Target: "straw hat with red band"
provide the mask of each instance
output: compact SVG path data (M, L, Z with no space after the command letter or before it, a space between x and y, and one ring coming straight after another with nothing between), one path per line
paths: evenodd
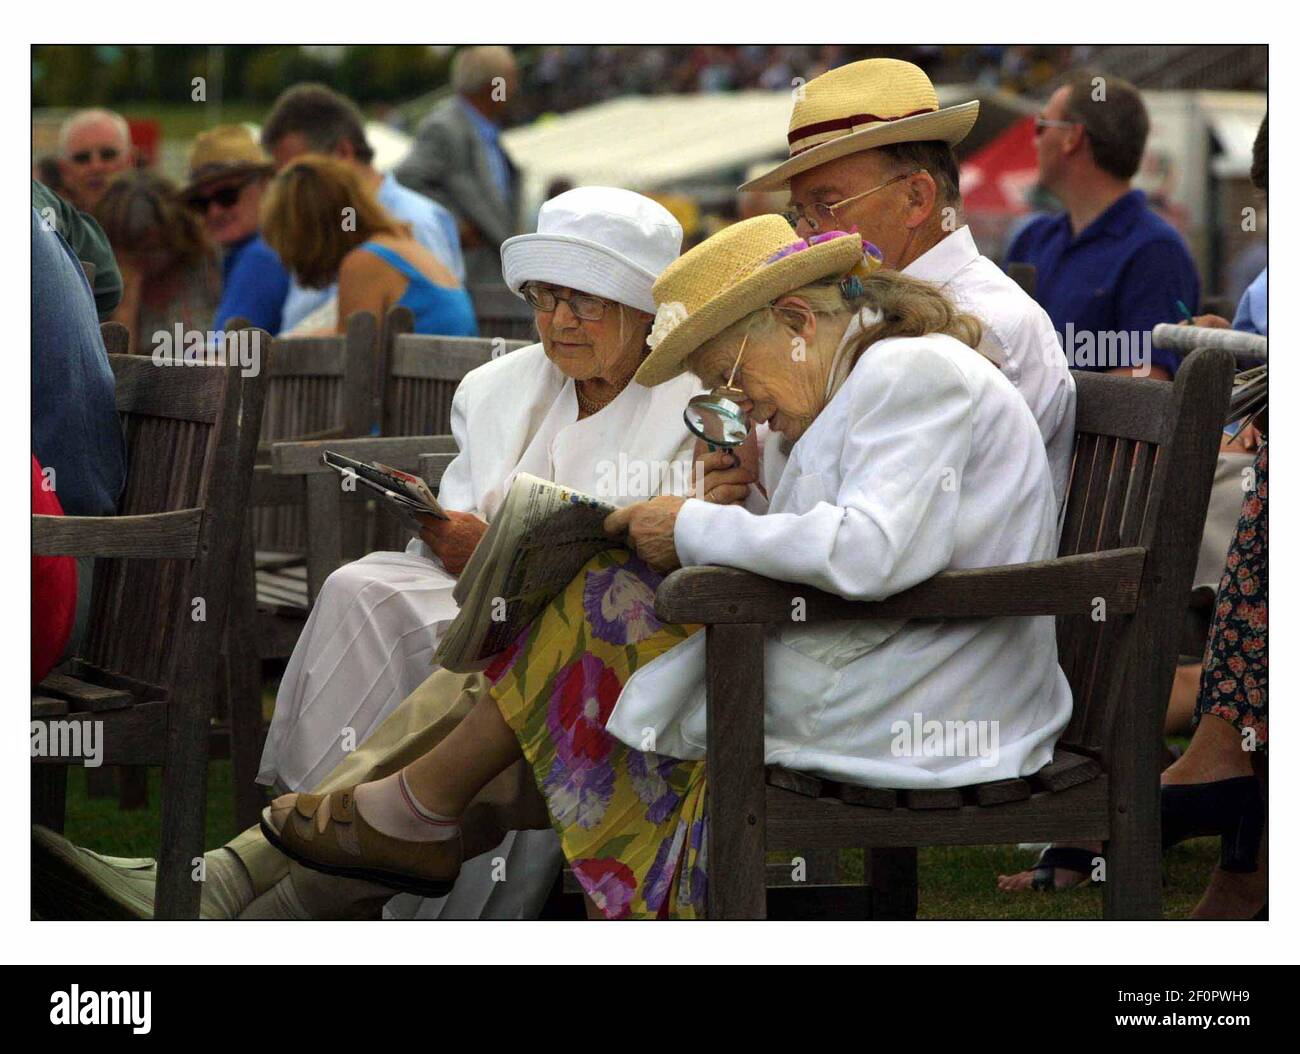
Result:
M695 350L734 323L785 294L825 277L865 276L881 266L879 249L865 244L857 233L830 231L807 240L798 237L783 218L767 214L728 226L668 265L654 283L653 292L659 310L647 341L651 349L635 375L636 382L648 387L663 383L686 371L685 359Z
M836 68L805 84L791 115L789 136L790 158L772 170L740 186L741 191L766 191L783 189L792 176L853 153L901 142L939 141L954 145L967 136L978 116L978 100L940 109L934 85L920 68L909 62L883 58L865 60Z

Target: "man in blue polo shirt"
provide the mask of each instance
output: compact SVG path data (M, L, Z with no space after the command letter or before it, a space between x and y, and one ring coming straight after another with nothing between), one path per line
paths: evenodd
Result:
M1122 79L1077 70L1054 92L1037 121L1036 138L1040 183L1064 204L1066 212L1033 221L1014 239L1006 261L1032 263L1037 269L1037 298L1050 316L1073 367L1170 379L1178 366L1176 354L1150 348L1150 330L1159 322L1179 322L1198 306L1199 282L1194 263L1179 233L1148 207L1144 193L1130 187L1144 151L1150 121L1137 88Z

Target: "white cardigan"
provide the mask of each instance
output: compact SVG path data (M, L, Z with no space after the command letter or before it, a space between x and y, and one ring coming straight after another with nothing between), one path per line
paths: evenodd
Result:
M991 566L1052 558L1056 548L1056 501L1042 436L1023 398L989 361L951 337L885 339L867 349L841 388L791 451L765 514L689 499L676 520L675 543L683 565L725 564L858 600L882 599L949 569ZM1072 696L1057 660L1054 621L1051 616L944 622L793 623L773 632L766 646L766 761L854 783L907 788L957 786L1033 773L1050 760L1054 741L1069 720ZM630 678L606 727L630 746L691 760L705 756L704 636L701 632L647 664Z

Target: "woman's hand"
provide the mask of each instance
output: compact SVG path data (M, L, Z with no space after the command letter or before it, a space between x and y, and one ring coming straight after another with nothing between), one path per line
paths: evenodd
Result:
M747 498L750 485L758 483L759 474L759 455L756 430L751 430L743 443L735 448L710 451L704 441L697 441L695 448L696 477L699 482L695 496L714 504L730 504L741 503Z
M487 523L470 513L446 510L449 520L442 520L425 516L418 517L421 523L420 536L440 559L448 573L459 576L488 527Z
M604 523L605 532L616 537L626 534L629 545L638 556L655 571L668 572L681 566L674 542L675 520L687 499L665 495L618 509L608 515Z

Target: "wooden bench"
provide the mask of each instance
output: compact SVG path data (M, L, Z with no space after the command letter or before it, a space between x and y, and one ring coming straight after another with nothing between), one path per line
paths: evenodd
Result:
M859 603L722 566L676 570L659 587L655 611L665 622L706 624L707 760L709 778L708 911L712 919L764 918L768 909L764 883L766 850L866 846L872 916L909 919L917 913L916 846L1032 841L1101 841L1105 846L1104 916L1143 920L1161 917L1159 778L1163 755L1162 730L1233 371L1231 356L1217 348L1189 355L1172 383L1093 373L1074 373L1078 394L1075 444L1058 559L1033 564L947 572L880 603ZM1059 659L1074 694L1074 711L1050 765L1030 777L942 790L895 790L841 784L763 764L764 640L770 629L788 620L794 596L805 598L807 620L987 618L1026 615L1056 615ZM1106 601L1105 621L1093 621L1097 597Z
M201 887L191 876L204 851L209 726L235 558L254 459L266 385L265 373L243 377L238 365L156 366L147 355L109 355L116 380L116 403L123 420L129 469L117 517L32 516L34 554L88 556L96 558L89 623L82 652L33 691L32 722L44 724L47 736L71 725L80 733L99 727L105 766L163 766L163 789L156 915L160 918L197 918ZM33 821L62 830L68 756L33 757Z

